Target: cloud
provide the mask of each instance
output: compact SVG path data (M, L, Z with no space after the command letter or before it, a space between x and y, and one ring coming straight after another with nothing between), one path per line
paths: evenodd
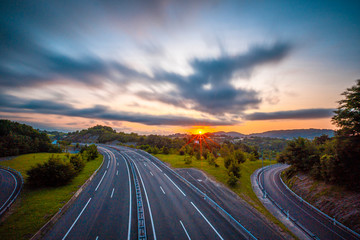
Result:
M239 88L235 88L231 83L234 74L239 72L250 73L255 68L263 64L267 64L279 62L287 56L293 47L290 43L278 42L270 46L257 46L253 47L246 53L233 56L222 56L218 58L206 59L194 59L189 63L195 72L188 76L184 76L174 73L159 70L155 71L154 79L170 83L176 86L176 91L168 93L162 93L156 92L152 94L150 93L139 92L138 96L148 100L156 100L170 104L177 105L182 101L191 101L193 106L190 108L216 115L220 115L225 113L238 114L242 111L251 108L255 108L262 102L258 92L251 89Z
M311 119L328 118L333 116L334 114L335 109L327 109L322 108L318 109L310 109L292 110L288 111L268 112L257 112L250 114L245 115L245 119L248 120L270 120L291 119Z
M173 115L152 115L119 111L114 111L103 105L99 105L88 108L78 109L80 108L75 108L71 105L66 103L56 102L48 100L34 100L24 99L9 95L0 95L0 111L4 112L31 113L56 114L65 116L80 117L92 119L113 120L134 122L149 125L175 125L182 126L205 125L231 125L236 123L233 121L211 120L207 119L199 119Z

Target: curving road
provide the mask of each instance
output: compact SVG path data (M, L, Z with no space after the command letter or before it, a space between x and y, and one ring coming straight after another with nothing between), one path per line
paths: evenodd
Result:
M266 169L259 177L261 183L265 188L266 192L283 208L289 211L290 216L292 216L301 224L306 228L312 232L317 238L322 239L330 240L331 239L340 239L344 240L357 239L354 235L342 228L338 226L333 224L333 222L328 220L327 218L310 207L291 194L281 181L280 176L281 172L288 167L288 165L278 164Z
M0 217L2 214L12 202L18 193L21 189L22 182L20 178L15 174L8 170L0 168Z
M140 195L143 203L144 223L147 239L245 239L245 237L218 212L213 210L214 209L187 185L174 176L172 171L142 155L128 148L115 149L102 144L99 149L105 157L103 165L92 181L82 192L75 202L46 235L44 239L138 239L139 235L138 228L137 194L135 190L134 179L136 178L140 186Z

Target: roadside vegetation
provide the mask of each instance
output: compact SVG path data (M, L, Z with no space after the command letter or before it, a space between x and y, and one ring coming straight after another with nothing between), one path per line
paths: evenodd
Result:
M302 138L297 138L289 142L284 151L279 156L278 160L292 165L285 173L287 178L291 177L295 174L299 172L307 173L316 180L321 180L333 184L346 187L348 189L360 192L360 188L359 184L354 184L360 182L360 165L359 161L360 153L360 79L355 86L347 89L342 95L346 98L338 102L339 106L332 120L339 128L334 138L330 138L326 135L317 137L312 141Z
M103 156L99 154L93 159L85 158L85 154L79 155L64 153L57 154L43 153L37 154L30 154L22 155L10 160L0 162L1 165L8 166L17 170L23 175L25 181L25 185L21 193L20 198L13 206L11 210L12 214L6 218L6 221L0 223L0 233L1 239L29 239L60 209L85 182L101 164ZM43 185L30 186L29 181L31 174L31 169L35 169L39 166L49 165L55 159L57 163L66 164L72 168L77 172L72 179L66 184L55 184L56 187L42 186ZM81 157L83 167L74 162L74 157L78 159ZM83 153L89 150L87 148Z
M0 120L0 157L10 156L14 156L22 154L30 153L45 152L51 152L58 153L62 151L57 145L52 145L48 136L46 133L41 133L37 130L33 129L31 126L14 122L7 120Z

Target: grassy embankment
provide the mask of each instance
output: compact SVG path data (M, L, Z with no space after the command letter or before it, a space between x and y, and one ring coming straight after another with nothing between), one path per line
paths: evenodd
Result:
M13 208L13 212L5 221L0 224L0 233L1 239L28 239L40 229L72 196L79 188L93 173L100 165L103 158L101 154L97 159L87 162L85 167L68 185L54 188L48 188L32 189L26 186L26 171L34 165L48 160L51 153L39 153L35 154L30 154L22 155L11 160L0 162L0 165L8 166L17 170L21 173L25 181L25 185L18 200ZM65 158L65 154L53 154L55 155L59 155Z
M241 176L238 185L235 187L228 187L264 215L270 220L282 228L282 229L291 234L286 227L267 210L262 204L253 191L252 188L250 176L255 170L262 167L262 163L261 159L256 161L247 161L241 164ZM210 166L207 161L203 159L201 161L194 158L191 164L185 164L184 160L184 156L172 154L167 155L161 154L154 155L165 162L170 163L171 167L176 168L195 168L200 169L217 180L217 181L227 185L228 175L222 158L217 158L216 162L220 167ZM275 163L274 161L264 160L264 166Z

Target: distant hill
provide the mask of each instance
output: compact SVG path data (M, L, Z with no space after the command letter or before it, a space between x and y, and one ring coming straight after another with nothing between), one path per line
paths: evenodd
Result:
M234 138L239 137L239 138L242 137L248 136L247 135L236 132L230 132L218 131L220 132L216 132L212 133L213 135L218 136L224 135L229 136Z
M277 138L288 139L292 139L297 137L301 137L309 139L313 139L320 136L324 134L330 136L328 137L333 137L334 135L334 131L329 129L297 129L293 130L279 130L269 131L261 133L250 134L250 136L266 137Z
M292 130L277 130L269 131L261 133L256 133L248 135L243 134L235 132L225 132L221 131L212 133L216 136L219 136L224 135L235 138L236 137L266 137L275 138L288 139L292 139L297 137L301 137L309 139L313 139L320 136L324 134L328 135L329 137L333 137L334 135L334 131L329 129L296 129Z

